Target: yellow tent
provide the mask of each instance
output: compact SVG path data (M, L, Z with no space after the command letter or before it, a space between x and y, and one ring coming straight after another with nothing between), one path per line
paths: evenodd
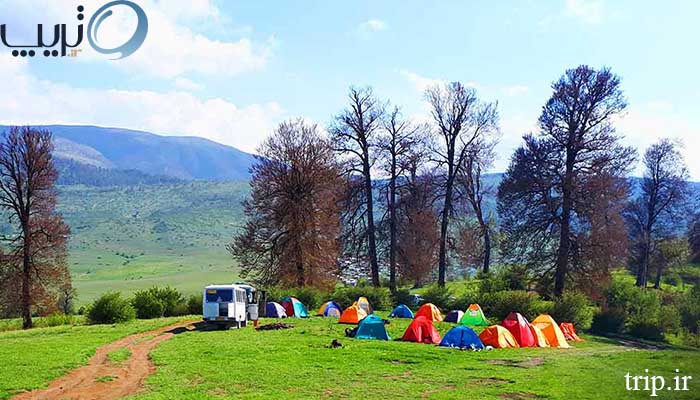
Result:
M505 327L498 325L492 325L483 330L479 336L483 344L491 346L495 348L516 348L520 347L514 336Z
M546 337L543 333L541 329L532 323L529 323L528 325L535 339L537 347L550 347L550 345Z
M443 317L438 307L431 303L426 303L419 308L414 317L423 316L432 321L436 321L440 322L443 321Z
M359 297L357 301L353 303L353 306L357 306L362 308L368 315L372 313L372 308L367 298L365 297Z
M572 347L567 342L565 336L556 322L549 314L542 314L532 321L532 324L540 329L552 347L567 348Z
M368 315L363 308L358 306L354 305L345 309L339 319L339 323L354 324L358 323Z

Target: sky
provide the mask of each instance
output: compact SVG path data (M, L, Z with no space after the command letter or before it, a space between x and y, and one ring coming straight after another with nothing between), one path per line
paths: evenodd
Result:
M419 120L427 118L428 109L422 94L426 87L439 82L460 81L476 89L480 100L498 102L501 137L493 172L505 171L512 151L521 144L522 134L536 131L536 121L551 92L551 84L568 69L584 64L597 68L606 66L619 75L630 107L615 123L625 142L641 151L664 136L680 140L692 179L700 181L700 54L698 50L700 1L567 0L457 1L333 1L133 0L145 10L150 27L143 47L121 61L95 52L84 40L78 57L12 57L8 48L0 46L0 124L88 124L144 130L158 134L200 136L251 152L285 119L301 116L323 127L345 106L349 86L371 86L377 96L401 107L405 116ZM66 24L71 41L77 32L77 5L85 6L86 22L107 0L0 0L0 24L6 24L8 41L36 40L36 24ZM136 17L127 7L116 6L112 17L105 19L98 38L100 44L117 45L127 40L135 29Z

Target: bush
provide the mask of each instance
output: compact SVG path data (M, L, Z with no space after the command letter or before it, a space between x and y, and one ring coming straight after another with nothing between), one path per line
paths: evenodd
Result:
M682 300L679 308L682 326L691 333L700 334L700 285L696 285L686 294L684 299Z
M584 294L579 292L568 292L561 297L555 300L550 313L555 320L561 322L572 322L576 328L586 330L590 328L593 317L594 310L589 303L588 297Z
M177 312L184 312L184 309L178 305L184 303L184 299L181 293L177 289L167 286L163 288L152 287L152 289L163 304L163 316L167 317L174 316L183 315Z
M391 310L391 298L389 290L386 288L376 288L369 286L360 286L356 287L341 287L336 289L330 297L344 308L348 307L360 297L363 296L367 298L374 310Z
M675 286L681 286L683 282L681 275L677 272L673 272L664 277L664 282L670 285Z
M423 304L427 303L431 303L439 307L442 311L447 312L451 310L456 304L456 300L453 295L450 289L445 287L441 287L436 284L428 286L422 294L423 300Z
M391 296L392 304L394 307L400 304L409 305L412 301L410 290L406 288L400 288Z
M493 293L502 291L525 290L527 289L529 279L526 267L514 265L501 268L495 273L483 274L485 273L479 273L478 278L481 279L480 290L481 293Z
M543 312L547 312L548 303L540 299L537 293L520 290L515 291L504 291L488 294L483 294L480 301L480 305L486 314L497 321L504 319L509 313L515 311L520 313L528 319L533 319Z
M610 308L610 309L596 313L592 319L591 330L592 332L600 334L619 334L623 332L625 326L626 314L624 310L617 308Z
M628 326L627 333L632 336L643 339L656 341L660 341L664 340L664 334L661 327L651 322L645 321L640 322L634 322Z
M311 288L301 288L293 291L293 297L295 297L305 305L307 309L311 311L316 309L320 307L324 302L328 301L328 294L319 290Z
M203 299L202 295L191 295L187 300L187 313L191 315L201 315L203 312Z
M92 324L110 324L128 321L136 318L136 312L129 300L122 297L121 293L117 292L108 292L103 295L94 302L90 307L88 314L88 321Z
M158 291L155 287L147 290L143 290L135 292L131 302L136 312L137 319L149 319L162 317L164 314L164 303L158 296Z

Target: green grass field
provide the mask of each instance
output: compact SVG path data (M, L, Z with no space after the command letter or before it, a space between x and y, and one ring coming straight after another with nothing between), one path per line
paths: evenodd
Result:
M139 399L295 398L362 399L426 398L515 399L543 398L548 399L640 399L649 397L649 392L626 392L625 373L660 375L671 381L677 368L684 375L693 375L688 392L662 391L658 399L697 399L700 388L700 352L676 347L661 350L643 349L615 340L591 336L571 349L500 349L475 353L399 341L382 342L344 338L343 332L347 325L338 325L335 320L315 317L306 320L286 319L295 327L289 330L256 331L250 327L241 330L184 332L161 344L151 355L158 369L147 381L148 391L135 397ZM86 326L37 329L32 331L0 333L0 358L4 362L0 374L0 398L6 398L18 390L35 388L85 362L96 347L130 333L147 330L174 322L169 319L134 322L115 326ZM388 327L391 338L400 338L410 320L393 320ZM329 348L332 339L340 339L343 348ZM437 326L443 335L453 324L441 323ZM262 324L277 321L267 319Z

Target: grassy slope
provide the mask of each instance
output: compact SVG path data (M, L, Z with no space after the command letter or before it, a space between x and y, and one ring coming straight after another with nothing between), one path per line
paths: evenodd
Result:
M342 337L346 326L329 319L313 318L309 320L287 320L296 326L291 330L257 332L251 329L234 331L194 332L179 335L157 348L152 355L159 369L148 381L151 391L136 397L140 399L193 399L226 397L247 398L436 398L499 398L507 394L518 393L551 399L618 398L648 398L649 392L626 392L624 376L627 372L643 374L645 368L670 380L676 368L694 377L690 384L691 391L662 393L661 398L697 398L700 376L700 352L680 349L651 351L633 349L608 339L586 336L587 342L579 344L573 349L511 349L477 353L466 352L413 343L354 340ZM543 364L527 368L508 365L494 365L492 360L523 361L533 358L543 358ZM394 319L388 329L392 338L399 338L410 321ZM345 345L338 350L327 347L335 337ZM440 331L444 334L452 324L439 324Z
M186 293L194 293L207 283L232 281L236 279L235 267L225 247L240 223L242 209L240 204L249 189L247 183L211 183L198 182L175 185L130 187L126 188L102 188L79 186L60 187L59 207L72 231L69 261L80 303L88 302L108 290L128 292L149 286L171 284Z
M0 369L0 399L5 399L18 392L43 387L52 380L65 374L70 370L86 363L97 347L109 343L127 335L151 330L183 320L193 319L189 316L132 322L116 325L72 326L68 325L49 328L40 328L27 331L0 332L0 361L3 365Z

